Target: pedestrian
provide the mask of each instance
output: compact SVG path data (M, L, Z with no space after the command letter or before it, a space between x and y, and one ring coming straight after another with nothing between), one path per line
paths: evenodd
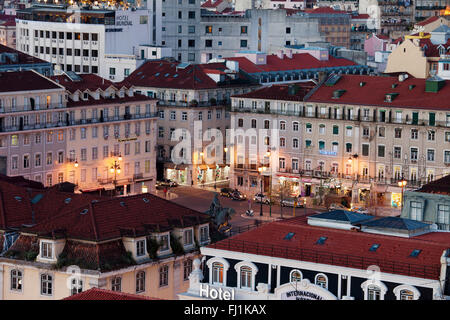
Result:
M165 195L165 198L167 198L167 188L165 187L163 191Z

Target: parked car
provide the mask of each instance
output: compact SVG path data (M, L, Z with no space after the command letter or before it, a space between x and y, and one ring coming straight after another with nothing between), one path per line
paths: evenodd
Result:
M295 207L298 208L303 208L304 206L304 199L299 197L300 198L288 198L281 200L281 206L290 207L294 207L295 202L296 203Z
M159 181L157 181L156 185L162 187L174 187L178 186L178 183L175 181L171 181L173 180L163 178Z
M354 207L350 210L352 211L360 214L368 214L369 212L366 208L362 207Z
M222 196L230 198L232 198L232 195L234 191L234 189L226 187L221 189L219 194Z
M256 193L253 199L256 202L261 203L261 202L265 204L270 204L271 200L265 195L261 193L257 193L257 195Z
M240 200L238 201L246 200L246 198L247 198L245 194L241 193L239 190L235 189L232 194L232 199L235 200Z
M341 204L337 203L333 203L331 204L330 204L329 208L330 212L332 210L348 210L348 208L347 208Z

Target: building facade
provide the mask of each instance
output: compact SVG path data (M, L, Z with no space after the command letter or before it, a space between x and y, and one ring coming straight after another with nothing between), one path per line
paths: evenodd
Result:
M105 188L112 189L117 188L122 194L147 192L153 189L156 179L155 147L156 117L156 101L147 97L135 94L131 88L123 87L117 88L110 82L94 75L85 75L81 77L73 75L56 76L51 80L31 71L11 73L2 73L1 80L4 84L1 94L2 118L1 117L2 165L3 173L12 176L24 176L29 179L42 182L46 187L66 181L76 184L80 190ZM120 156L122 160L119 167L112 172L112 167ZM23 82L21 87L17 82Z
M231 184L250 193L259 192L258 180L248 180L244 176L248 176L253 161L253 175L260 177L256 167L267 166L262 176L267 175L264 191L277 186L284 179L294 195L316 196L322 188L333 190L340 194L351 195L353 204L364 203L369 206L383 205L399 208L401 204L401 188L396 184L401 180L407 180L407 188L419 187L423 184L449 174L450 151L448 147L450 136L450 116L445 101L449 91L445 81L437 79L422 80L405 78L346 75L335 75L322 82L315 88L297 99L288 92L297 90L293 84L291 89L274 86L260 90L260 95L250 94L233 97L232 106L231 129L245 128L270 129L264 135L258 131L258 155L253 159L243 153L249 150L231 153L235 162L239 166L238 156L244 161L238 171L233 164ZM237 135L235 143L243 139ZM414 94L414 105L409 104ZM271 155L267 159L268 146Z
M163 299L176 299L176 294L185 291L188 286L188 276L192 270L192 261L198 257L198 246L209 244L209 217L149 194L114 198L61 193L40 189L31 191L41 195L37 198L31 197L25 189L12 188L14 192L1 190L2 197L15 197L24 203L21 214L22 221L35 222L33 229L17 226L17 219L13 218L8 204L2 213L3 217L0 236L9 240L0 244L0 277L2 285L0 292L0 300L59 300L95 288ZM45 222L40 218L44 213L46 217ZM15 231L10 230L15 226Z
M449 233L432 232L428 225L405 219L388 217L373 221L371 217L354 216L347 212L331 211L331 212L270 223L248 232L201 248L203 258L194 262L194 270L190 277L190 285L189 290L179 295L180 299L194 299L201 300L220 299L235 300L447 300L449 293L448 267L450 260L448 254L448 243Z
M9 15L4 15L0 14L0 44L15 49L16 47L16 27L15 16Z

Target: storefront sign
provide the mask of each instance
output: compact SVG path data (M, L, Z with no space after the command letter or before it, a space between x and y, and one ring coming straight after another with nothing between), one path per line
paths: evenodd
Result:
M282 294L281 297L282 300L325 300L325 298L315 293L307 291L299 290L301 291L290 291Z
M131 141L137 140L137 139L135 136L134 138L130 138L118 139L118 142L122 142Z
M338 153L333 151L319 150L319 154L326 155L336 156L337 154Z

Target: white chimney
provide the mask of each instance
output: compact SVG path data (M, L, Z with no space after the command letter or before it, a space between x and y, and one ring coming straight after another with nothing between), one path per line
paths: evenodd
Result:
M283 55L284 56L283 50L279 50L277 53L278 58L283 59Z

